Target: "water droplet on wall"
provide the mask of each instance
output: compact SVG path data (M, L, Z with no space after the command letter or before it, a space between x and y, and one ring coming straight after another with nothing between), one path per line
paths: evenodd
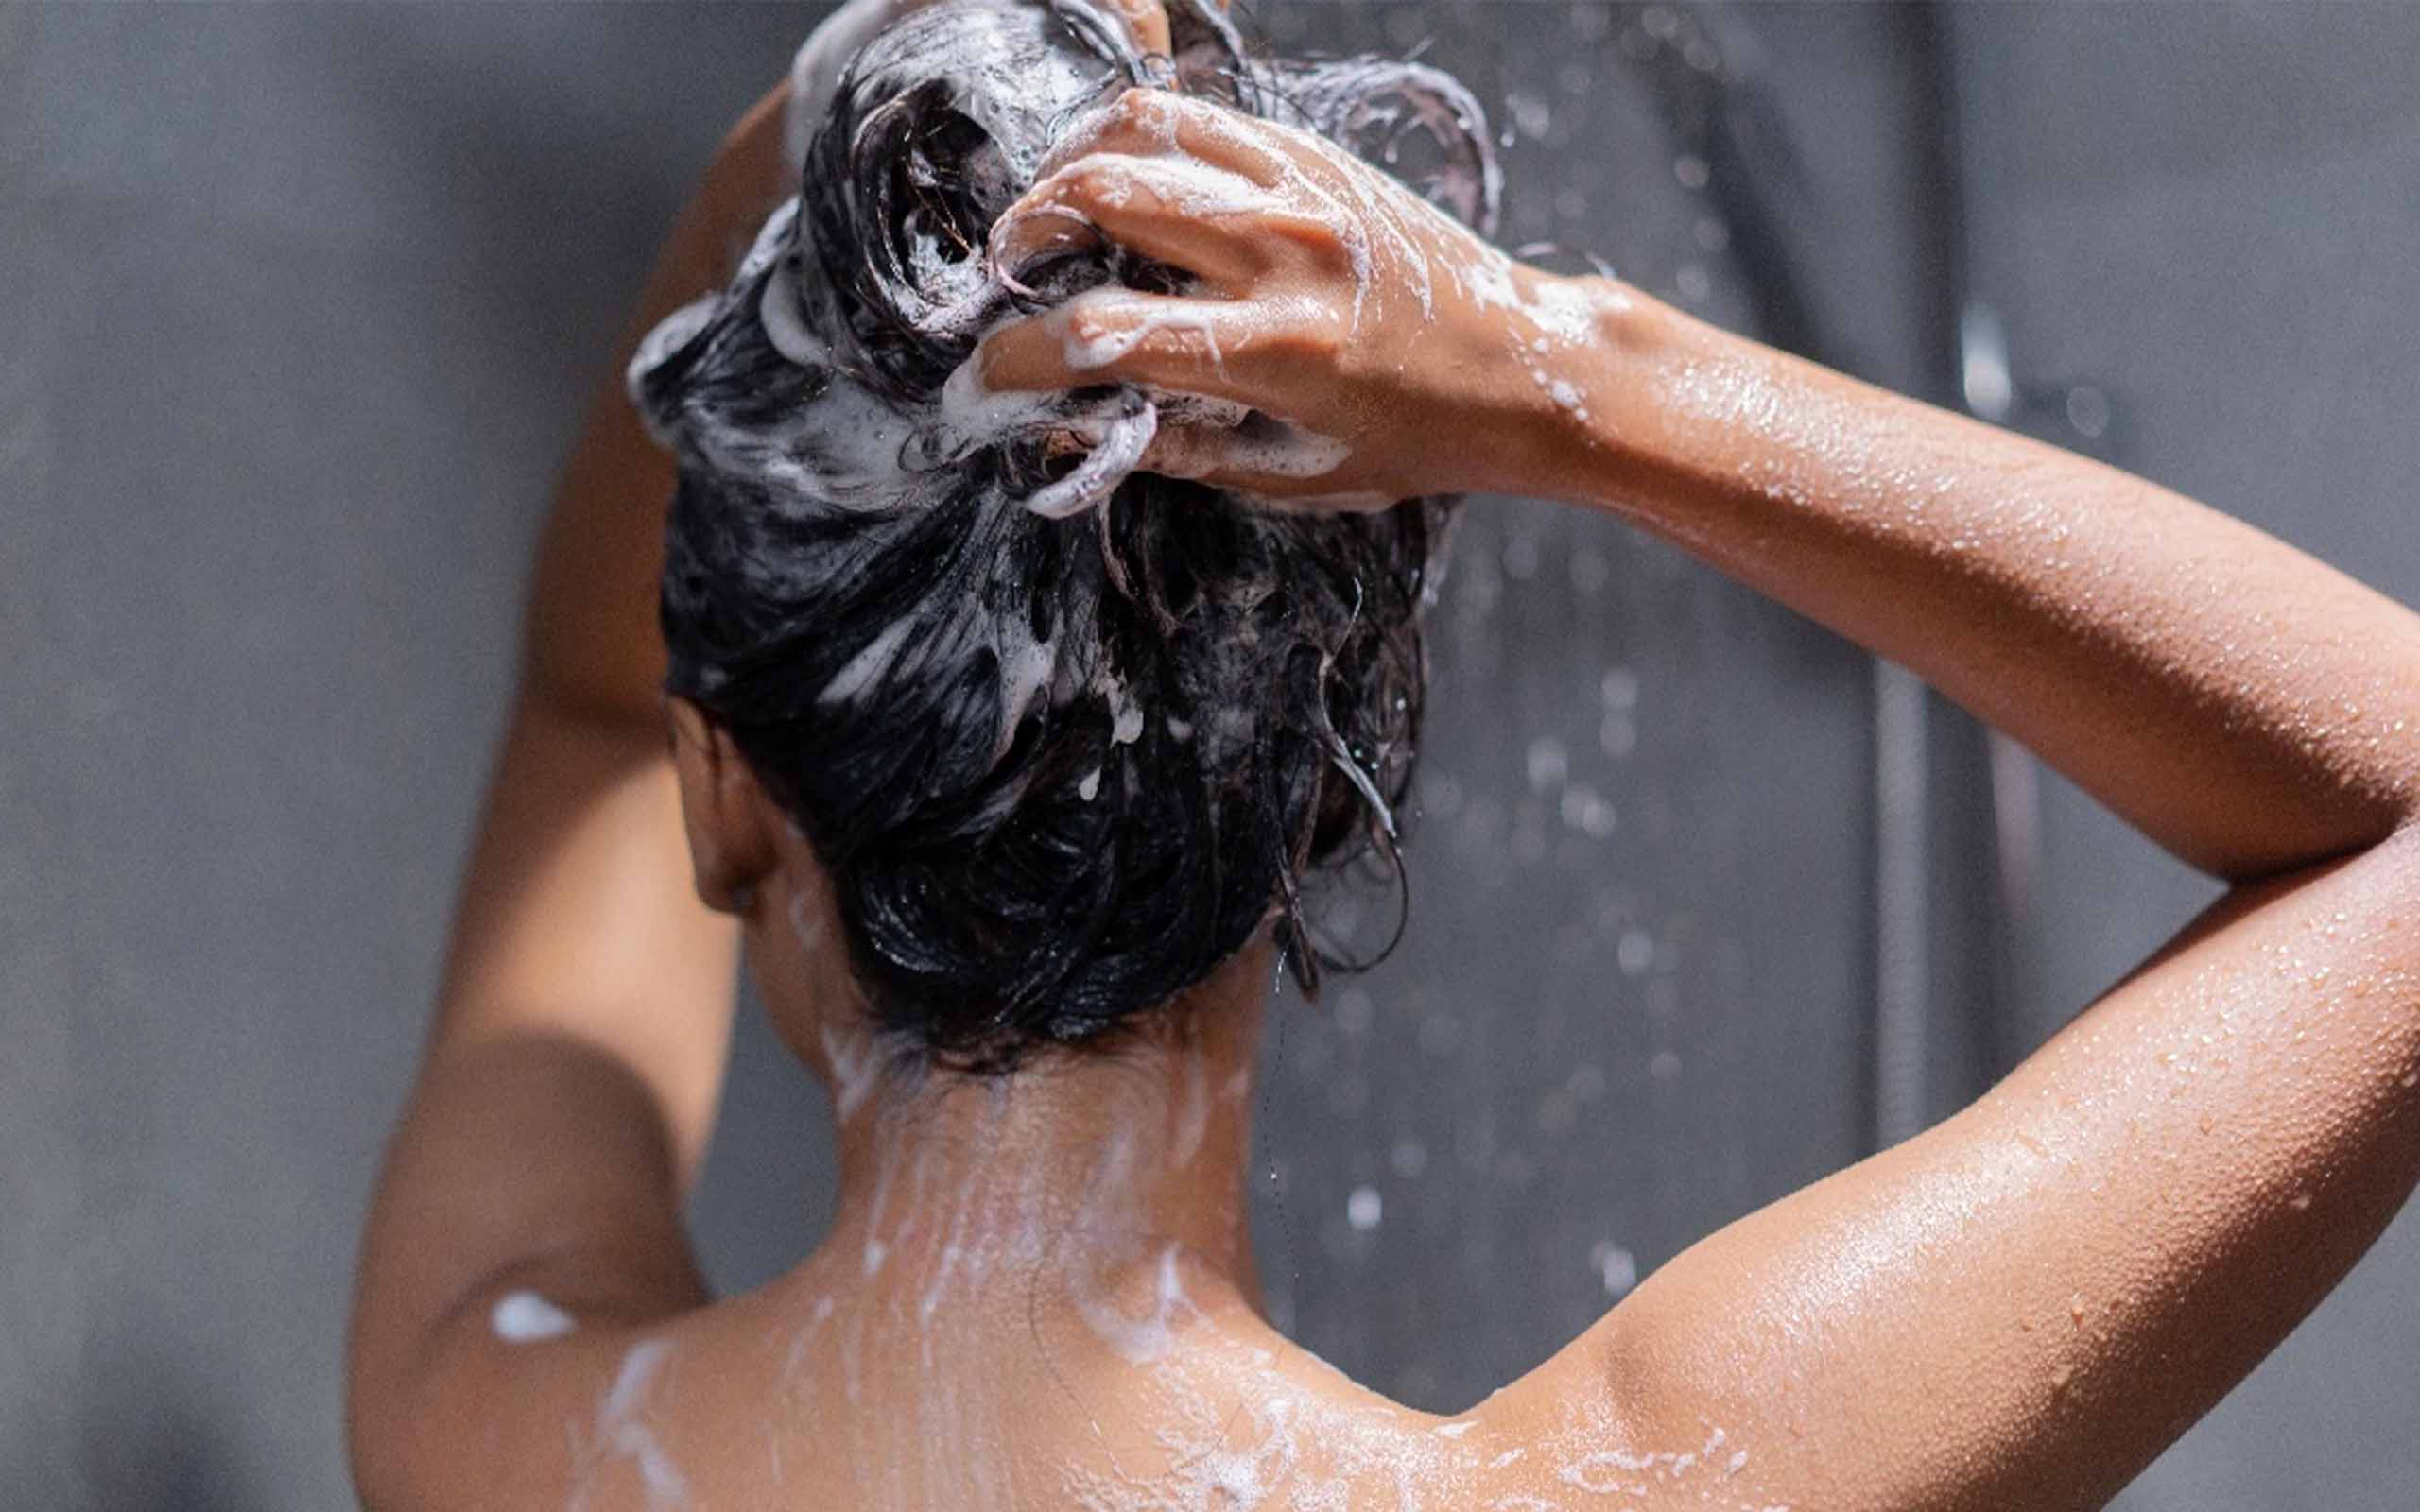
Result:
M1623 1297L1637 1285L1638 1274L1636 1259L1633 1253L1608 1241L1600 1241L1590 1250L1589 1264L1598 1274L1608 1297Z
M1651 936L1642 929L1632 927L1622 932L1616 949L1617 963L1623 974L1635 977L1646 973L1654 964L1656 952L1655 943Z
M1383 1200L1381 1194L1374 1187L1364 1185L1356 1188L1347 1199L1346 1215L1348 1223L1356 1232L1368 1232L1376 1228L1383 1219Z
M1541 794L1567 780L1569 769L1569 755L1562 743L1549 736L1540 736L1532 740L1528 749L1526 766L1529 783L1533 791Z

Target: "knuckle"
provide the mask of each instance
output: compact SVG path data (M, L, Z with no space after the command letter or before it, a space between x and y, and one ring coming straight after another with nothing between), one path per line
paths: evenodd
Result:
M1034 197L1039 201L1062 208L1088 211L1101 204L1108 188L1108 171L1102 160L1095 156L1086 156L1062 165L1046 179Z
M1116 333L1116 323L1107 310L1095 306L1074 305L1067 308L1066 332L1075 342L1088 346L1103 342Z
M1156 119L1163 91L1138 85L1125 87L1112 102L1104 118L1106 124L1114 127L1134 129L1146 126Z
M1085 208L1094 207L1100 203L1106 191L1108 176L1099 158L1087 157L1068 165L1057 175L1058 189L1054 197L1061 202Z
M1279 352L1290 360L1305 361L1322 367L1334 365L1345 355L1348 346L1344 332L1323 308L1299 308L1291 312L1277 335L1276 341Z
M1321 273L1337 274L1350 270L1354 262L1353 247L1337 228L1324 220L1291 212L1273 217L1270 229L1300 260Z

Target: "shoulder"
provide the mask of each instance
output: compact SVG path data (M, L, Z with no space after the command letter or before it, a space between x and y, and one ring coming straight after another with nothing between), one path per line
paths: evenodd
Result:
M752 1418L718 1409L755 1395L762 1339L751 1339L740 1301L649 1319L619 1318L566 1305L537 1287L506 1283L472 1299L435 1334L413 1373L382 1382L356 1383L350 1439L355 1477L365 1506L375 1512L556 1506L565 1499L598 1508L654 1505L689 1497L700 1469L720 1456L727 1426Z

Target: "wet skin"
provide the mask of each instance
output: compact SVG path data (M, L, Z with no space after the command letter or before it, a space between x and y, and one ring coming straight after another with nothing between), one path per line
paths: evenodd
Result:
M1325 143L1156 93L1125 96L1091 122L1021 209L1066 209L1201 280L1186 300L1103 292L990 337L980 376L1000 390L1122 381L1236 401L1320 440L1309 472L1216 427L1166 427L1144 464L1324 508L1452 488L1531 494L1616 514L1893 659L2021 740L2168 850L2230 885L2226 898L1963 1113L1703 1240L1531 1375L1450 1420L1395 1407L1285 1343L1260 1316L1241 1213L1253 1050L1272 962L1259 942L1162 1015L1152 1040L985 1085L903 1070L867 1034L816 864L720 733L656 696L655 574L670 470L609 387L569 468L536 575L525 679L474 861L426 1067L397 1135L366 1240L351 1360L354 1464L372 1507L1331 1508L2056 1508L2099 1506L2266 1354L2351 1267L2420 1178L2420 618L2280 542L2147 482L1861 385L1702 325L1613 281L1560 279L1513 264ZM837 1098L843 1196L831 1236L789 1275L750 1296L710 1303L678 1220L712 1125L742 944L781 1032ZM769 102L737 130L666 250L635 332L703 286L779 192L778 120ZM1046 252L1054 214L1011 215L1003 257Z

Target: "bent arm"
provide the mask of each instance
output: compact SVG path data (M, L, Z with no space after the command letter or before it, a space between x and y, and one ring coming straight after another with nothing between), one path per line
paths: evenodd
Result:
M1129 98L1023 208L1062 207L1198 276L1183 299L1098 290L989 338L980 372L997 387L1125 381L1229 399L1323 438L1336 461L1313 477L1274 473L1216 427L1165 427L1145 465L1301 501L1393 499L1450 488L1546 495L1617 514L1910 667L2025 742L2168 849L2236 885L2213 910L1962 1115L1720 1231L1663 1268L1569 1351L1489 1404L1506 1424L1567 1422L1574 1400L1606 1409L1604 1468L1657 1465L1679 1500L1678 1466L1725 1478L1726 1505L2030 1510L2100 1505L2280 1341L2370 1245L2420 1176L2420 617L2268 536L2147 482L1869 387L1708 328L1608 280L1559 280L1512 263L1322 142L1165 99ZM1217 217L1156 189L1172 157L1220 175ZM1737 1446L1720 1469L1693 1452L1719 1441Z
M1916 672L1981 717L2016 736L2173 854L2230 882L2264 877L2368 848L2411 819L2420 795L2420 616L2267 535L2141 478L1884 391L1705 326L1641 298L1600 315L1607 337L1575 359L1592 412L1537 481L1547 490L1622 515Z
M2085 1507L2102 1504L2267 1354L2349 1270L2420 1182L2420 617L2268 536L2143 480L1859 384L1635 301L1598 352L1597 425L1576 429L1555 490L1623 515L1899 662L2021 739L2171 851L2237 885L2206 916L1958 1118L1719 1232L1651 1278L1574 1352L1646 1437L1709 1417L1775 1454L1742 1470L1775 1495L1844 1507Z
M1539 1378L1540 1391L1604 1400L1636 1443L1668 1443L1710 1419L1752 1453L1737 1488L1771 1504L1960 1512L2096 1508L2107 1502L2279 1344L2374 1244L2420 1175L2420 840L2408 832L2351 860L2238 889L2129 982L2096 1004L1976 1104L1941 1125L1730 1225L1656 1272Z
M710 1135L732 1024L736 927L697 899L660 701L664 660L655 606L672 463L641 430L617 378L640 335L676 305L720 282L733 249L782 194L779 91L742 120L672 232L607 381L599 385L543 534L528 605L523 670L464 883L424 1066L389 1148L364 1241L349 1350L349 1420L356 1477L372 1504L426 1504L428 1487L459 1484L463 1400L492 1415L522 1395L444 1390L440 1371L477 1358L489 1302L510 1287L532 1287L579 1318L630 1320L662 1315L704 1300L679 1214Z

